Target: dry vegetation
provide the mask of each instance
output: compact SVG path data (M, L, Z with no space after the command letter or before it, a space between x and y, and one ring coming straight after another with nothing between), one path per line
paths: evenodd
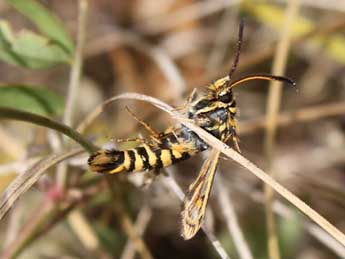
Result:
M201 258L283 258L314 259L345 258L345 155L345 74L345 2L332 0L256 1L185 0L97 1L42 1L52 14L57 15L76 44L45 32L51 45L63 43L67 58L60 54L58 62L47 61L39 68L37 60L11 65L3 61L3 20L11 25L13 31L31 30L37 33L44 30L31 22L8 3L20 0L0 1L0 84L14 89L14 95L4 98L6 88L0 88L0 120L0 146L0 246L1 258ZM262 81L252 82L235 89L240 114L239 119L242 157L207 134L199 132L206 141L223 152L203 229L191 241L184 241L180 235L180 211L183 192L196 176L206 153L167 169L168 176L161 175L149 186L143 187L143 173L106 177L87 171L87 152L118 138L134 137L146 133L125 111L126 105L160 131L179 121L191 127L195 127L164 104L158 103L158 99L172 106L182 106L189 92L227 74L231 66L236 44L240 16L245 20L245 36L240 63L234 78L255 73L278 73L292 78L297 84L298 91L288 87L281 88L281 93L272 93L276 87ZM284 197L276 194L271 207L261 179ZM47 116L50 120L3 108L4 105ZM325 221L281 187L289 190L332 224ZM134 94L108 99L127 92L134 92L158 98L152 99ZM273 174L279 185L248 161ZM36 97L34 103L21 96L24 92ZM147 103L134 100L139 98L151 102L169 114ZM32 88L49 89L49 92L32 92ZM274 226L267 235L266 223ZM61 132L80 143L81 148ZM133 143L124 143L122 148L130 147ZM31 87L22 92L22 85ZM273 241L276 233L279 245Z

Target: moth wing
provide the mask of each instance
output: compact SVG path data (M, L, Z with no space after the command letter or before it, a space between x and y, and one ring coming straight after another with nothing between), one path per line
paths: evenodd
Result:
M210 194L220 155L220 152L214 149L212 149L209 157L203 164L200 172L196 180L189 186L189 190L187 194L183 205L182 216L182 233L183 238L187 240L192 238L196 234L200 228L205 214L207 204Z

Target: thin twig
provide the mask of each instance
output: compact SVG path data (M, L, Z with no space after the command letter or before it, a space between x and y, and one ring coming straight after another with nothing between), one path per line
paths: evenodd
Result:
M86 24L87 18L88 4L87 0L79 0L79 5L78 9L79 13L78 20L78 28L77 43L72 65L71 69L67 95L66 100L65 110L63 120L64 123L71 126L73 121L73 115L75 111L76 100L77 100L80 82L82 66L82 58L85 41L86 33Z
M72 127L73 121L73 116L75 112L75 107L78 95L79 88L82 68L82 58L86 35L86 27L88 7L88 0L78 0L78 30L76 50L75 51L71 69L68 89L64 114L63 119L64 124ZM66 181L67 167L66 163L60 163L57 169L56 176L57 184L63 189Z
M52 211L53 207L53 203L50 201L46 200L46 202L41 207L29 220L30 224L26 224L25 226L20 232L17 239L13 242L7 247L6 248L0 256L2 257L0 258L7 259L14 258L25 248L26 244L31 242L31 240L35 239L37 229L41 227L41 223L44 222L47 217L48 216L50 211Z
M86 218L82 213L80 210L73 210L68 216L68 222L72 229L83 245L84 247L90 251L97 251L100 245L98 238L91 226L91 225Z
M252 259L254 258L244 237L243 233L241 229L234 209L233 204L229 196L228 188L225 187L223 183L224 181L221 172L218 172L217 176L215 179L215 186L217 190L217 198L219 203L229 231L232 237L240 258L245 259Z
M304 221L302 225L307 232L331 250L341 258L345 259L345 246L344 246L337 242L325 231L318 226L313 223ZM278 215L284 218L289 219L296 217L296 212L288 206L282 202L276 199L273 204L273 211ZM253 201L258 202L264 204L265 200L264 194L258 191L254 191L249 187L243 184L239 186L235 184L233 186L237 190L249 196Z
M296 123L313 121L321 119L327 117L337 116L345 114L345 102L341 101L341 102L330 103L322 105L317 105L300 109L295 111L289 112L285 112L278 115L277 121L277 125L281 127ZM249 134L255 132L260 129L265 129L266 125L264 116L260 118L254 119L246 121L240 123L241 135Z
M275 140L277 126L277 122L282 94L282 84L276 81L271 81L269 89L269 94L267 102L267 118L266 123L267 123L264 147L267 164L267 169L270 175L274 178L274 174L272 170L272 164L274 152ZM278 44L275 55L272 68L272 74L276 75L280 75L284 73L288 55L292 30L292 24L298 12L299 4L299 0L289 0L286 12L286 20L282 29L281 38ZM280 251L278 241L275 218L272 209L272 205L274 198L274 191L270 185L266 184L264 187L266 200L265 205L267 234L268 236L268 250L269 258L274 259L280 259Z
M61 123L40 115L24 111L8 108L0 107L0 120L14 120L23 121L34 124L46 127L58 131L71 138L84 147L85 150L92 152L99 149L87 140L76 131L70 127Z
M202 224L202 229L220 257L223 259L230 259L230 257L220 242L210 230L203 225ZM185 197L185 195L181 188L177 183L173 177L172 178L173 173L171 172L172 168L166 168L165 170L167 171L170 176L165 178L163 182L170 189L172 189L177 196L181 201L184 201Z
M70 151L63 151L59 154L54 154L46 157L42 159L36 163L25 172L17 176L6 189L0 197L0 221L8 211L23 193L25 193L31 186L35 184L42 175L51 167L64 160L77 155L83 152L83 149L77 148Z
M138 234L142 236L151 218L152 214L152 213L151 209L147 206L143 206L139 212L135 226L138 233ZM135 254L136 251L135 246L132 240L128 240L120 258L123 259L130 259L134 258Z
M130 217L126 211L123 205L123 201L121 197L121 193L120 189L118 185L114 187L114 183L117 183L111 180L111 176L106 176L106 180L109 188L112 194L115 206L113 207L116 213L121 221L122 227L124 231L133 242L135 246L137 251L140 255L140 258L147 259L152 259L153 257L150 251L139 233L135 227Z

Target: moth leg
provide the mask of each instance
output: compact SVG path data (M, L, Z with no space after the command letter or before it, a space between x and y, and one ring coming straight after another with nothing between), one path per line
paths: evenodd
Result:
M127 138L121 139L123 138L117 139L116 138L116 142L122 143L123 142L137 142L145 144L150 145L151 143L145 139L141 138L137 138L139 137L135 138Z
M192 102L196 99L197 94L197 90L195 87L190 94L187 99L187 104L191 103Z
M176 107L176 110L179 111L184 111L190 103L191 103L196 99L197 95L197 90L195 87L189 95L188 94L187 100L182 106Z
M239 153L241 153L241 151L239 145L239 140L238 136L233 136L232 139L234 146L235 150Z
M145 188L149 187L152 183L156 180L160 173L159 169L154 169L148 172L144 175L144 179L142 187Z
M126 111L140 124L149 132L151 137L155 142L160 143L161 143L160 140L162 134L153 128L152 126L140 119L126 106Z

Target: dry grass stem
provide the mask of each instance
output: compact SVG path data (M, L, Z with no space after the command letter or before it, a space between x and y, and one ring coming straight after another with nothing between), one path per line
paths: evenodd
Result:
M277 126L277 122L280 106L282 94L282 86L281 82L275 81L270 81L269 93L267 103L267 107L266 132L264 146L268 173L274 178L274 173L272 170L272 163L273 159ZM297 15L299 6L299 0L289 0L286 12L286 19L283 26L280 39L277 46L272 68L272 74L276 75L280 75L284 74L285 68L286 66L292 33L292 25L294 20ZM270 185L266 184L264 188L266 200L265 205L266 218L268 241L268 250L269 258L274 259L280 259L280 251L278 241L278 237L275 219L272 207L274 196L274 191Z
M277 119L277 125L282 127L290 125L294 123L308 122L328 117L337 116L345 114L345 102L335 102L337 103L332 103L321 105L317 105L305 108L302 108L298 110L290 112L286 112L280 113ZM265 129L266 126L265 117L250 120L240 123L241 135L244 135L252 133L260 129Z
M152 212L150 208L147 206L143 206L145 207L142 207L138 214L137 220L135 224L136 229L139 235L143 235L146 228L152 216ZM136 251L135 246L132 240L128 240L120 258L123 259L131 259L135 257L135 253Z
M58 154L51 155L46 157L42 159L36 163L25 172L17 176L6 189L0 198L0 221L8 211L22 194L26 192L30 187L34 185L43 174L51 167L62 161L74 156L78 155L84 152L84 150L80 148L76 148L69 151L64 151Z
M119 218L124 232L126 233L128 237L133 243L137 251L141 258L146 259L152 259L153 257L151 253L137 229L126 210L124 206L122 197L121 188L117 183L112 181L111 176L107 176L106 181L111 192L112 196L115 206L113 206L115 212Z
M228 229L231 235L239 255L239 258L246 259L252 259L254 258L252 254L248 244L245 239L237 218L233 204L229 196L228 188L223 185L224 180L221 173L218 169L218 173L215 179L215 186L214 186L217 190L217 198L220 205L221 210L225 219Z
M63 123L68 126L72 126L73 122L73 117L75 110L76 102L80 85L80 81L83 61L83 51L85 42L86 34L86 27L88 7L88 0L78 0L78 27L77 42L75 52L73 57L67 94L66 99L65 109L63 119ZM56 178L58 185L64 188L66 182L67 168L67 164L62 163L57 167ZM68 140L64 137L65 142Z
M318 226L312 223L308 222L303 222L303 228L311 235L324 245L334 252L340 258L345 258L345 247L334 239L331 235ZM273 211L278 215L287 219L291 219L297 216L296 212L288 206L279 200L275 200L273 204ZM242 192L249 196L254 201L259 203L264 204L265 200L264 195L262 192L255 191L243 185L239 186L238 185L234 185L238 191Z
M79 14L78 21L78 26L77 43L75 52L73 60L70 74L70 78L66 100L65 110L64 114L63 121L66 125L71 126L73 122L73 115L75 111L76 100L78 95L81 74L83 55L83 51L85 42L86 34L86 24L87 20L88 4L87 0L79 0L78 3Z
M230 259L229 255L228 254L220 242L215 236L209 229L205 227L205 223L201 227L207 237L211 243L215 250L222 259ZM174 178L170 176L171 177L165 177L163 181L163 182L169 189L173 190L173 191L180 200L182 202L183 202L185 198L185 194L181 188L177 183ZM168 175L173 175L173 169L171 168L166 168L165 170L170 174Z
M80 210L73 210L68 216L68 222L70 226L73 231L77 236L85 248L91 251L96 251L99 247L99 241L91 226L85 217L81 212Z

